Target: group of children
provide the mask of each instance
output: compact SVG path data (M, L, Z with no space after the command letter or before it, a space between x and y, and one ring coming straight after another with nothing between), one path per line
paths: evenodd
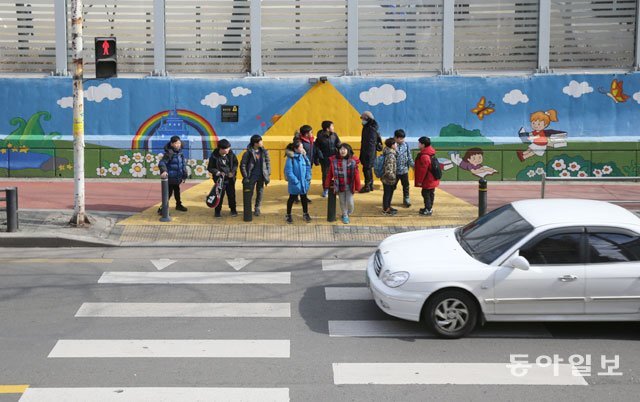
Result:
M308 197L312 173L312 164L320 165L322 169L323 198L331 190L338 196L342 214L342 222L347 225L354 210L354 195L361 190L359 160L348 143L341 143L330 121L324 121L315 141L310 126L304 124L294 136L293 142L286 147L285 156L284 174L288 184L288 199L285 219L287 223L293 223L292 206L299 201L302 205L304 222L312 221L307 205L312 202ZM398 181L402 184L404 207L411 207L409 173L412 167L415 171L415 186L421 188L424 205L419 211L419 215L430 216L433 212L435 189L440 184L433 172L432 165L436 151L432 146L428 137L419 137L419 151L415 161L405 140L406 135L403 130L396 130L393 137L387 139L382 153L383 167L380 177L383 185L383 215L396 215L398 210L390 206ZM256 193L254 215L259 216L264 187L269 183L271 171L269 153L264 147L261 136L254 134L239 164L228 140L222 139L209 158L208 169L214 179L224 177L224 190L215 209L215 217L221 217L222 202L226 193L232 216L237 216L235 193L236 172L239 166L243 181L244 192ZM175 195L178 211L186 211L180 200L179 184L187 178L187 171L179 137L172 137L159 164L162 178L169 177L170 192Z

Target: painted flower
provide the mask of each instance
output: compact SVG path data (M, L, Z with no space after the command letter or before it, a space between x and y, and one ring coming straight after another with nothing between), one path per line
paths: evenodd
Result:
M530 170L527 172L527 176L530 178L533 178L536 174L534 170Z
M187 166L195 167L197 165L197 161L194 159L188 159L187 164L189 165Z
M149 168L152 174L153 175L155 176L160 175L160 169L157 163L150 163L149 166Z
M119 157L119 162L121 165L125 165L130 163L131 160L129 156L127 155L123 155Z
M586 172L582 171L580 171L579 173L578 171L577 177L588 177L588 174Z
M613 170L612 169L609 165L605 165L602 169L603 176L604 175L609 175L611 174Z
M578 163L574 162L576 161L570 163L568 169L573 172L577 171L582 167L578 164Z
M542 175L545 173L545 169L541 167L538 167L535 171L536 174L541 176Z
M145 160L147 163L151 163L151 162L155 161L155 158L153 154L146 154L145 156Z
M206 171L205 167L202 165L197 165L194 170L195 174L195 175L200 177L204 175Z
M116 176L120 176L122 169L119 164L114 163L110 163L109 168L108 170L111 175Z
M191 176L193 171L191 167L187 165L186 168L187 172L187 176Z
M553 162L553 169L557 171L561 171L565 169L566 167L566 165L563 159L558 159Z
M160 153L155 156L157 162L160 162L158 161L162 160L164 154L162 153Z
M96 170L96 172L97 176L104 177L107 175L107 169L104 167L98 167Z
M203 160L203 165L206 169L208 167L208 163L209 161L210 160L207 159Z
M569 171L565 170L564 170L558 175L561 177L570 177L571 175Z
M141 153L137 152L135 153L133 153L132 158L135 163L141 163L143 161L143 157Z
M133 177L140 178L145 176L146 174L146 168L141 164L143 163L133 163L129 171Z
M208 171L206 171L206 175L207 179L211 179L212 178L212 174Z
M593 172L594 176L599 177L601 177L603 173L602 170L598 169L597 169L593 170Z

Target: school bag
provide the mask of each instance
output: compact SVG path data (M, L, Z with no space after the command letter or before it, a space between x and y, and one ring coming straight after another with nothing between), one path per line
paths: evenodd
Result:
M374 162L374 172L376 176L376 177L381 178L384 174L384 170L385 156L386 155L382 154L377 156Z
M224 193L226 181L225 183L225 176L221 176L214 180L214 184L211 190L205 199L206 205L210 208L216 208L219 204L223 193Z
M433 154L430 158L431 162L431 172L433 176L436 180L440 180L442 177L442 170L440 164L437 157Z

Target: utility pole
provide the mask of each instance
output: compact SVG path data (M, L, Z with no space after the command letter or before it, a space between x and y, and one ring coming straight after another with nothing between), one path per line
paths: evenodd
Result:
M73 83L73 126L74 148L74 212L71 222L72 225L83 226L90 223L85 212L85 191L84 168L84 102L83 79L83 60L82 56L83 46L83 5L82 0L72 0L72 58L74 66Z

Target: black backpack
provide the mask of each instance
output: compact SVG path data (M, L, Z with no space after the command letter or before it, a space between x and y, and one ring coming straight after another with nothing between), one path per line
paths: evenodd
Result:
M433 176L436 180L440 180L442 177L442 170L439 162L437 157L434 155L430 157L431 163L430 169Z

